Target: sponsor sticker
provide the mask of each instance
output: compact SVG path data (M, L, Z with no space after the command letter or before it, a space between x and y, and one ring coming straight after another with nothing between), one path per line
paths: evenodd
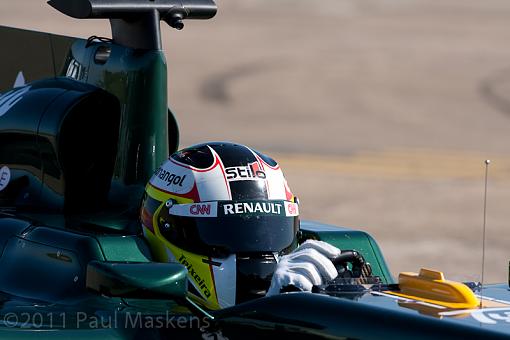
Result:
M459 310L450 311L439 313L442 316L454 316L469 314L477 321L481 323L488 324L495 324L503 322L506 323L510 323L510 308L506 307L501 308L485 308L481 309Z
M510 324L510 307L490 307L486 308L478 309L456 310L438 313L442 316L446 316L455 317L468 314L477 321L484 324L496 324L501 323ZM509 305L509 301L500 300L488 297L483 297L488 301L496 302L502 305Z
M186 176L187 175L182 175L180 176L176 174L170 172L160 167L156 170L155 175L156 176L160 179L166 182L166 186L174 185L177 186L182 187L183 181L185 180Z
M176 204L169 208L169 213L173 215L179 216L192 217L217 217L218 203L216 202L206 202L204 203L180 204Z
M484 310L484 309L473 311L471 315L473 318L482 323L489 324L496 324L502 322L506 323L510 323L510 308L494 308L492 309L488 309Z
M10 181L11 176L10 171L10 169L6 166L2 166L0 169L0 191L4 190L7 186Z
M284 211L282 202L267 202L250 201L244 202L223 203L222 208L222 212L224 216L243 214L251 214L282 215Z
M169 208L169 213L172 215L190 217L211 217L226 216L245 215L258 216L262 215L271 216L285 216L290 217L299 215L298 205L292 202L284 201L215 201L211 202L206 202L186 204L175 204Z
M286 216L297 216L299 215L299 211L298 204L296 203L285 201L285 208Z
M183 254L182 253L178 260L181 264L185 266L188 271L188 275L200 290L201 292L205 297L205 298L209 299L211 295L211 291L207 285L206 280L205 278L200 276L193 266L192 261L188 260L188 258Z
M192 188L194 182L193 178L190 174L185 172L179 173L167 170L164 165L156 170L151 180L151 184L159 188L173 192L180 193L189 192Z
M257 162L248 164L247 166L228 167L225 170L226 177L228 181L233 181L254 180L265 180L267 176L265 172L262 170Z

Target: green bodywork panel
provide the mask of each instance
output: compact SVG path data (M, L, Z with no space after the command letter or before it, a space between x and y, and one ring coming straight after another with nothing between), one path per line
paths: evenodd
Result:
M151 260L150 250L144 239L138 236L132 235L117 236L115 235L107 235L103 236L97 236L96 238L104 254L105 260L110 261L119 261L142 262L150 262Z
M314 239L324 241L333 245L342 250L355 250L362 254L363 258L372 266L373 275L380 277L382 282L387 284L395 282L388 267L381 251L377 243L368 233L358 230L356 230L308 221L301 221L301 230L305 239Z
M105 46L105 43L76 40L72 47L66 65L73 65L75 71L69 71L69 66L66 69L67 74L80 81L97 86L115 95L120 102L121 111L120 117L118 150L109 198L112 218L104 225L119 230L126 228L137 213L146 184L159 164L166 160L169 154L177 149L178 139L178 130L172 113L167 108L167 67L163 51L142 51L130 49L114 44L108 44L111 52L105 64L95 62L94 56L99 49ZM108 211L103 211L96 223L101 223L108 219Z
M168 300L185 298L187 291L187 269L180 264L174 263L142 262L129 262L121 261L117 262L97 261L92 261L87 264L86 284L87 288L104 295L112 297L130 297Z
M119 143L122 147L118 152L114 174L115 178L123 181L127 185L139 185L144 186L155 170L169 155L169 148L167 127L168 123L167 98L167 67L163 51L139 51L112 44L110 56L105 64L94 63L94 55L100 46L105 44L97 42L89 43L83 40L77 40L73 45L71 50L73 59L84 71L77 74L76 79L100 87L113 94L118 98L121 104L121 114Z

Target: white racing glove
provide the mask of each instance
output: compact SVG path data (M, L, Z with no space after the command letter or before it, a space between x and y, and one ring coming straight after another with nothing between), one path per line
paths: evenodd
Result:
M341 250L323 241L307 240L291 253L280 258L272 278L271 284L266 296L279 294L282 288L292 285L303 291L311 291L313 286L323 284L337 277L338 273L334 265L331 260L341 254Z

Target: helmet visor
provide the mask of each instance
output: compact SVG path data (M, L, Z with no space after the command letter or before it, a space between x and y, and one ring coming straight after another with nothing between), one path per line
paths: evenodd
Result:
M294 244L299 226L298 215L298 205L292 202L279 200L261 201L248 200L250 201L227 201L205 202L189 204L176 204L168 208L163 208L158 219L161 233L168 241L188 251L214 257L223 257L230 253L265 252L279 252Z

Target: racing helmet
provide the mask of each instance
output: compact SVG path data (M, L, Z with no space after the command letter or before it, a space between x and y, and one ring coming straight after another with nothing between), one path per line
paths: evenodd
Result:
M156 170L146 187L140 213L143 232L157 261L182 263L188 270L188 295L195 301L210 309L223 308L255 298L264 296L270 284L276 265L278 256L287 254L297 247L299 227L299 213L297 200L290 190L279 166L273 159L244 145L227 142L211 142L192 146L176 152Z

